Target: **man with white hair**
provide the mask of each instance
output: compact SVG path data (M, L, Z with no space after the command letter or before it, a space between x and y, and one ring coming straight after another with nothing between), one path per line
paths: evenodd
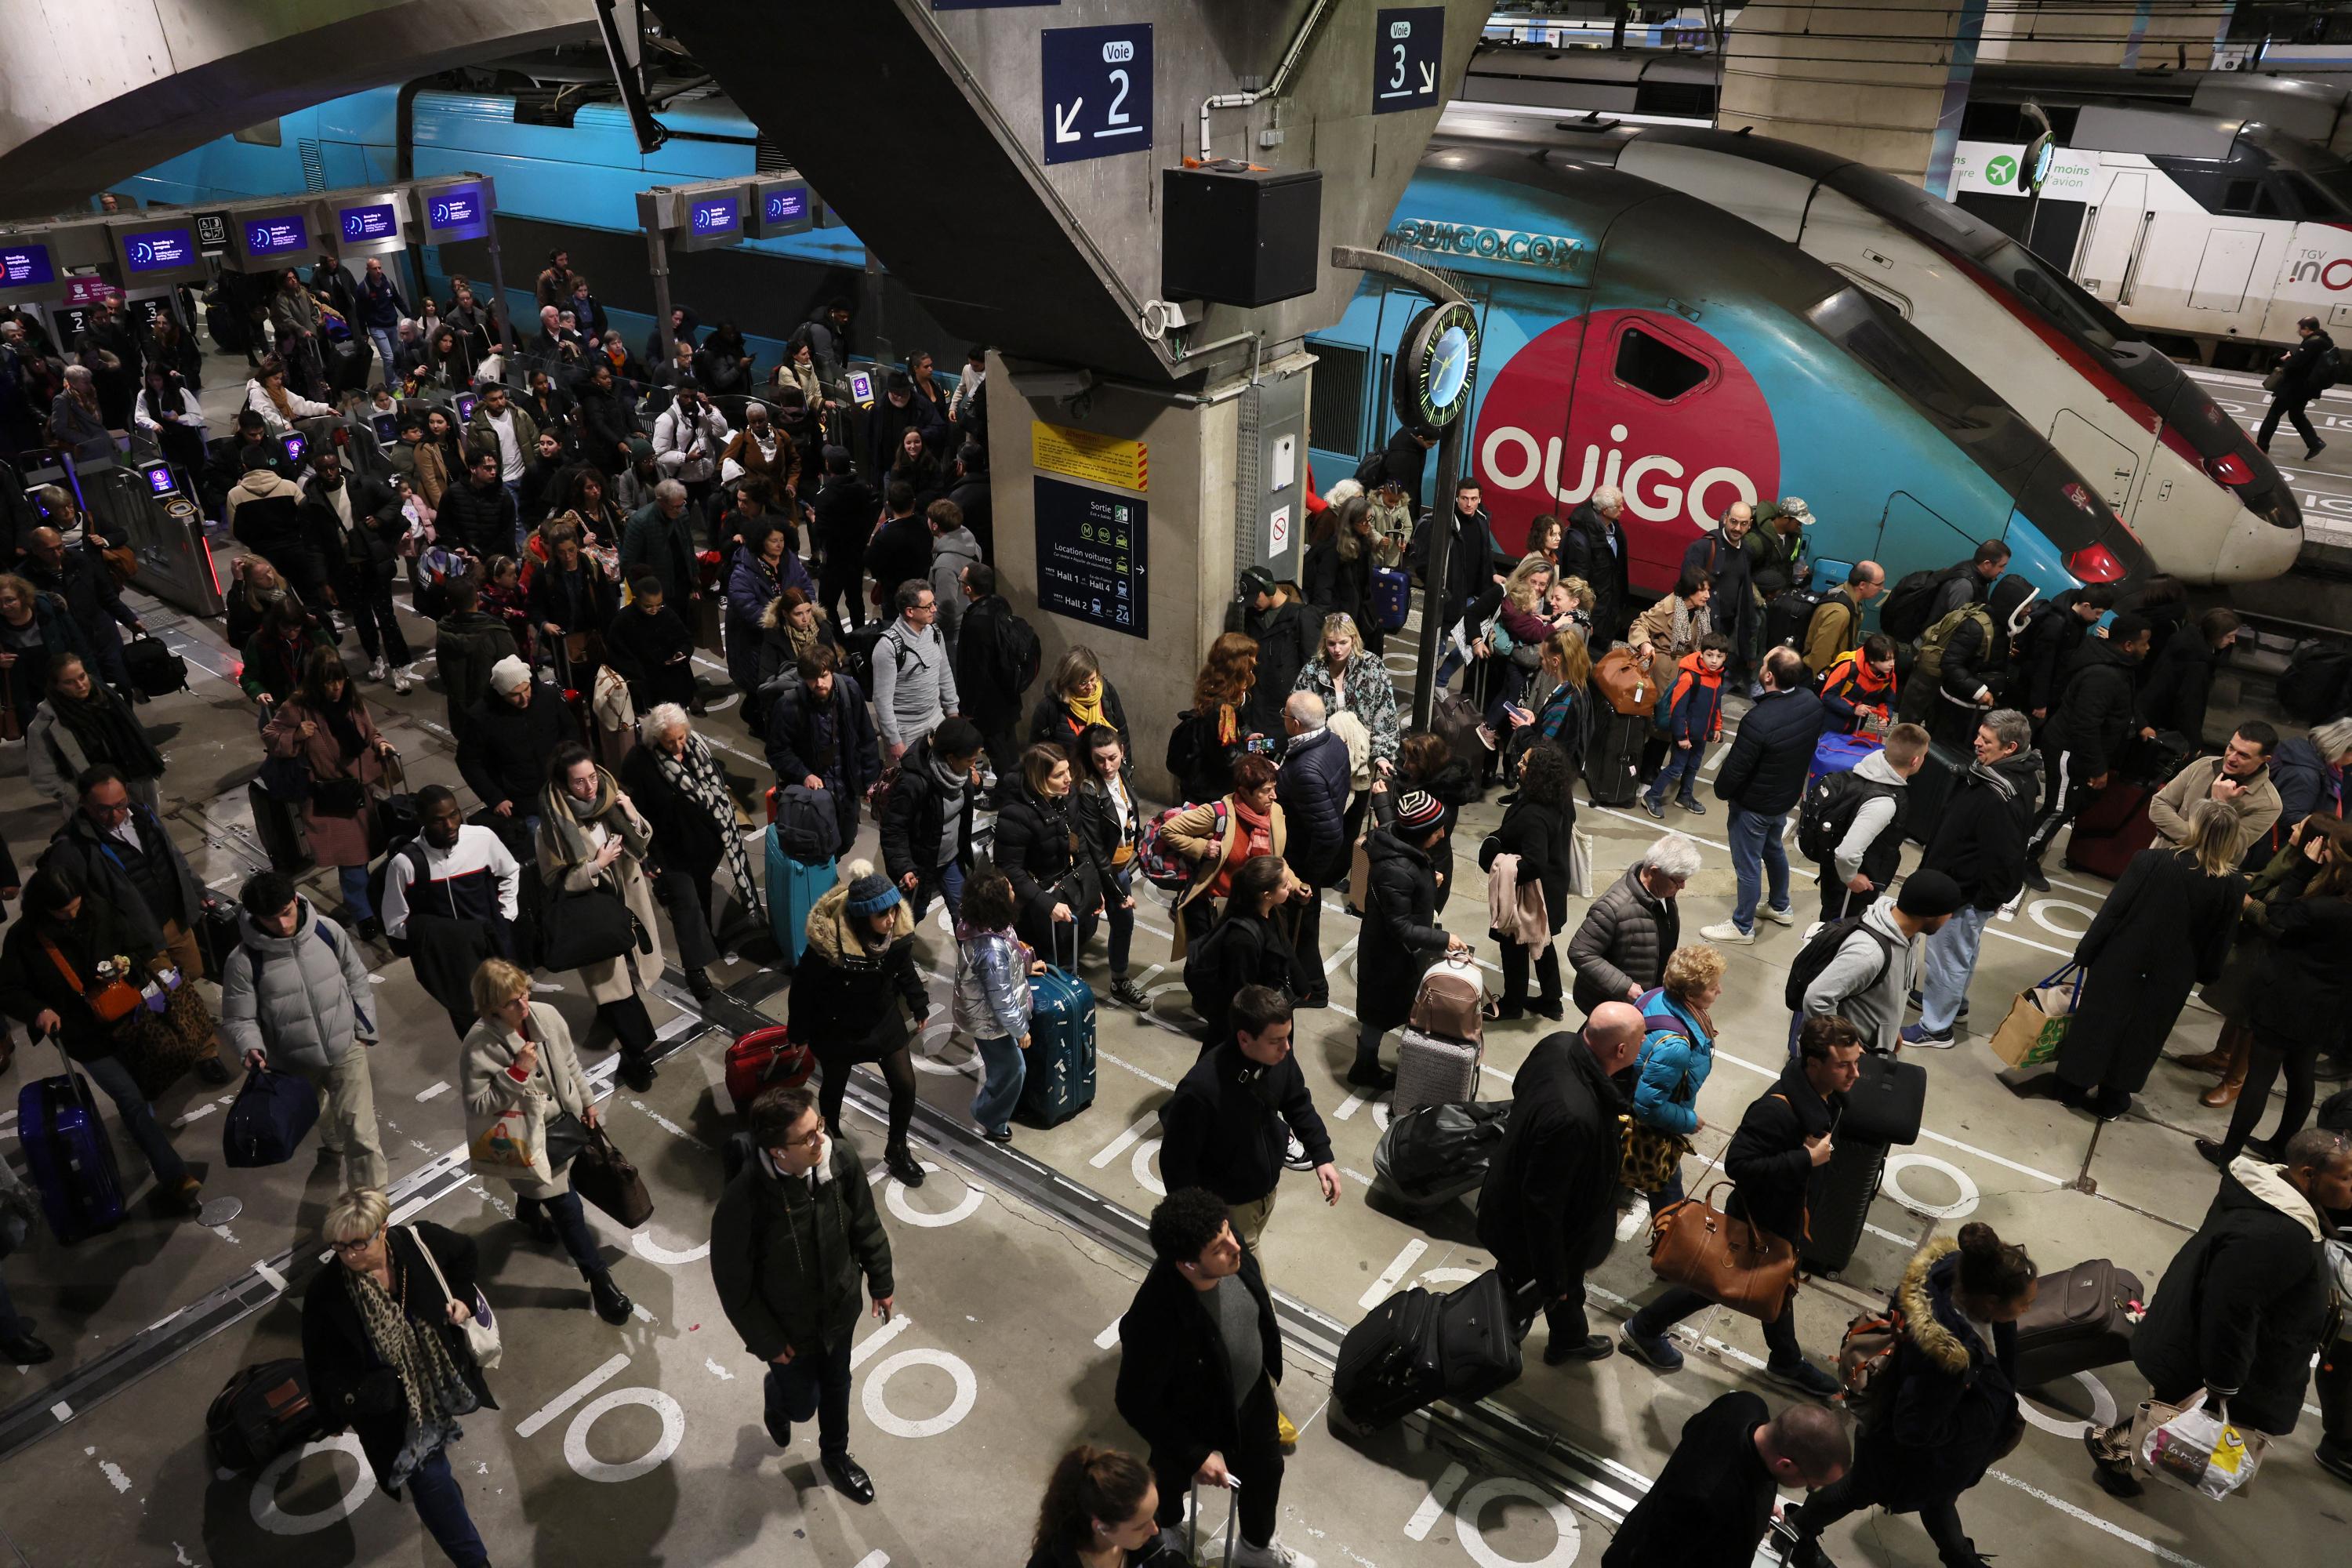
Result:
M518 822L535 834L537 807L550 761L558 747L579 737L560 692L533 678L530 668L516 656L499 659L490 672L490 695L472 710L460 731L457 763L467 784L498 818L499 831L512 847L519 840L505 825Z
M1625 502L1619 489L1601 485L1569 515L1559 554L1562 577L1580 577L1591 585L1595 595L1591 624L1596 645L1604 647L1625 631L1628 584L1629 546L1621 522Z
M683 482L670 477L655 485L654 499L633 513L624 529L620 552L620 569L623 579L633 579L640 569L649 570L660 582L665 600L690 627L694 623L701 588L698 553L688 515L688 489Z
M1567 952L1573 974L1571 1000L1589 1017L1603 1002L1633 1002L1662 984L1665 962L1679 944L1678 895L1702 865L1697 842L1676 833L1655 839L1612 886L1593 900Z
M1328 1005L1328 984L1319 949L1320 889L1337 883L1348 875L1353 843L1344 826L1353 771L1347 744L1328 726L1325 703L1318 693L1302 690L1290 693L1283 709L1285 741L1275 786L1288 830L1283 855L1292 872L1307 886L1307 897L1292 901L1297 916L1293 946L1306 988L1298 1005L1315 1008Z

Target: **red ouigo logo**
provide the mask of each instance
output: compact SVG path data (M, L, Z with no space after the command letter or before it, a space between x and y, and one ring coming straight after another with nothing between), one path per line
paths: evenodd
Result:
M1677 316L1617 309L1559 323L1538 334L1496 374L1480 406L1471 457L1499 539L1517 542L1538 514L1565 513L1604 485L1622 491L1636 582L1670 585L1685 545L1735 501L1777 497L1780 479L1779 442L1770 410L1759 384L1721 342Z

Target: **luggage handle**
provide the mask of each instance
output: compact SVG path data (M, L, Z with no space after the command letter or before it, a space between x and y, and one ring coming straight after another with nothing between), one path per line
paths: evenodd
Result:
M1242 1482L1228 1470L1227 1489L1234 1493L1226 1524L1223 1561L1229 1564L1233 1562L1238 1516L1238 1495ZM1199 1482L1196 1471L1192 1486L1188 1519L1187 1560L1195 1563L1199 1561Z
M1060 945L1058 932L1060 927L1067 925L1070 934L1071 961L1066 973L1075 976L1077 969L1079 942L1077 915L1074 910L1070 921L1049 921L1049 950L1046 960L1049 967L1057 969Z

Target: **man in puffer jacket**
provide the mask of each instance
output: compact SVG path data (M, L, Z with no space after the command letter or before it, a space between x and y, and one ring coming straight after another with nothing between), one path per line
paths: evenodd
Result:
M1296 691L1286 699L1284 710L1285 749L1276 780L1276 799L1283 810L1288 833L1285 847L1285 861L1310 892L1299 904L1295 948L1306 990L1299 1004L1310 1007L1328 1005L1328 987L1319 942L1320 890L1347 878L1353 846L1344 826L1350 790L1350 762L1346 743L1328 727L1322 699L1311 691Z
M366 1047L374 1045L377 1026L366 1002L371 980L353 940L319 914L289 877L267 870L249 879L240 893L240 946L226 959L221 977L221 1031L248 1069L298 1074L327 1097L320 1129L320 1159L341 1158L347 1189L383 1188L390 1175L377 1125Z
M1571 998L1579 1010L1589 1016L1605 1001L1634 1001L1662 983L1665 961L1680 943L1679 893L1701 867L1696 843L1682 835L1669 834L1654 842L1614 884L1593 900L1567 950L1573 976Z

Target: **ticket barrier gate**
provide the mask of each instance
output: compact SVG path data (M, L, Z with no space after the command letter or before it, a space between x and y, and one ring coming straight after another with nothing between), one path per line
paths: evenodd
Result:
M197 616L221 615L226 606L199 509L194 500L182 492L181 480L142 431L133 437L132 451L117 459L103 459L39 469L26 475L26 485L53 484L79 493L82 507L97 520L104 535L128 540L139 563L132 585L165 603Z

